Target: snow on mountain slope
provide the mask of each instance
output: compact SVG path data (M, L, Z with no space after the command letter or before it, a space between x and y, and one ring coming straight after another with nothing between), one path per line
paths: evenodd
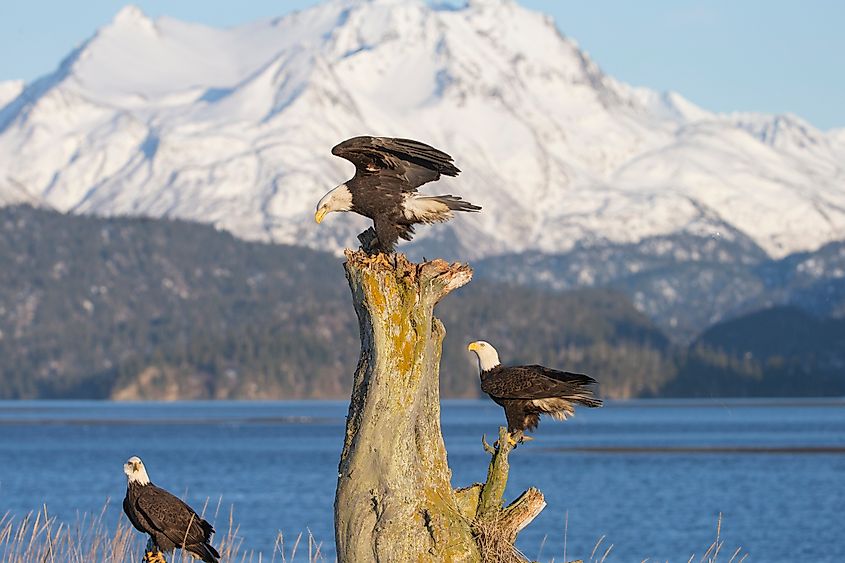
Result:
M0 82L0 108L1 108L18 96L22 91L24 87L24 82L19 80L12 80Z
M507 0L475 0L463 9L435 8L416 0L334 0L305 11L229 29L216 29L166 18L152 20L131 5L64 60L56 72L30 84L0 112L0 202L37 201L64 211L180 217L210 222L244 237L338 249L352 244L367 221L350 215L331 216L319 227L313 223L313 206L327 190L350 177L353 167L328 152L335 143L357 134L415 137L453 154L462 174L422 188L428 193L455 193L483 206L484 212L418 230L421 244L450 243L465 259L526 250L561 253L577 242L635 242L645 237L684 232L725 236L742 232L775 257L845 238L845 180L842 132L823 133L796 117L753 114L717 115L698 107L674 92L663 94L623 84L606 75L571 40L561 36L550 19Z

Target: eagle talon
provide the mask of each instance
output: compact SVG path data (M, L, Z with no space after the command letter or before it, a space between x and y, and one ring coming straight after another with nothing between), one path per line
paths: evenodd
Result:
M510 435L507 435L507 443L512 447L510 448L514 448L520 443L519 441L515 441ZM498 440L494 442L493 446L493 450L496 451L500 449L500 443Z
M157 550L150 550L145 552L144 559L143 559L145 563L167 563L166 559L163 554L163 553Z

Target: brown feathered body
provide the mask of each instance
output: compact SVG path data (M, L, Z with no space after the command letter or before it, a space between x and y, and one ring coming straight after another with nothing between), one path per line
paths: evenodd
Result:
M214 532L212 525L202 518L187 504L167 491L150 483L142 484L130 481L123 504L124 511L132 524L139 531L149 535L158 549L163 552L170 552L177 548L182 548L193 556L207 563L218 563L219 554L210 543L211 536Z
M531 431L537 428L540 415L547 414L558 420L563 420L574 415L576 404L592 407L601 407L602 401L595 397L593 387L597 381L586 375L556 370L539 365L511 366L498 365L488 370L481 371L481 388L491 399L504 408L509 433Z
M482 209L453 195L422 196L416 191L421 185L440 179L441 175L456 176L461 172L452 162L451 156L426 144L409 139L361 136L349 139L333 147L332 153L353 163L356 169L354 176L344 184L351 194L351 210L372 219L376 238L369 251L391 253L399 239L411 241L414 231L414 225L447 221L452 218L454 211L475 212Z

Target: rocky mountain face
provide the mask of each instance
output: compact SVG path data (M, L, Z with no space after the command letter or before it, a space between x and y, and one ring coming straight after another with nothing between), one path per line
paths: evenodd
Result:
M793 115L713 114L672 93L660 93L624 84L607 75L572 40L561 35L552 19L507 0L474 0L461 8L401 0L330 0L309 10L229 29L216 29L167 18L152 20L130 5L67 57L55 72L25 86L4 83L0 98L0 203L28 202L79 213L185 218L213 224L246 239L288 243L336 251L352 244L366 222L348 216L332 218L318 229L312 223L313 206L324 192L351 176L351 165L328 152L339 140L362 133L422 139L452 154L463 174L425 188L429 192L458 193L484 207L483 214L420 230L416 251L471 259L526 252L555 255L598 245L715 238L729 245L753 245L773 259L845 238L845 141L840 131L824 133ZM693 251L683 261L696 261Z
M845 242L830 242L814 252L799 252L780 259L769 258L764 251L747 239L725 241L718 237L702 237L680 234L666 237L653 237L637 243L579 247L561 254L526 253L485 258L476 263L479 275L501 282L558 290L580 287L601 287L612 288L629 296L637 308L652 319L678 343L688 342L715 323L776 305L796 306L813 315L845 317Z

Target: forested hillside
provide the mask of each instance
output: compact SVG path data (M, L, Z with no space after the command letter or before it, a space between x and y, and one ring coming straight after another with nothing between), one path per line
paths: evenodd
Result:
M662 394L685 396L714 396L729 388L733 396L758 396L762 386L768 395L789 396L845 395L845 320L819 318L794 307L774 307L715 325L698 338L681 361L683 366L680 377L663 389Z
M347 395L358 352L358 332L341 263L337 256L297 247L244 242L207 226L178 221L70 216L23 207L0 210L0 395L4 398L261 398L340 397ZM478 388L476 368L464 345L472 339L485 338L497 343L506 359L542 361L604 375L604 392L621 397L657 388L672 372L665 360L666 339L619 294L594 289L561 294L496 285L477 280L445 301L437 310L448 330L442 372L444 395L475 396Z
M340 257L300 247L245 242L212 227L180 221L72 216L25 207L0 208L0 398L114 398L118 399L263 398L346 397L358 355L359 337ZM470 340L485 339L496 345L505 363L536 362L595 375L606 397L624 398L638 396L830 394L843 393L845 354L842 321L826 320L794 311L781 323L782 313L757 313L712 327L687 349L676 346L619 291L588 289L559 292L491 282L481 278L446 298L436 309L447 330L441 372L443 396L477 396L477 366L465 346Z

